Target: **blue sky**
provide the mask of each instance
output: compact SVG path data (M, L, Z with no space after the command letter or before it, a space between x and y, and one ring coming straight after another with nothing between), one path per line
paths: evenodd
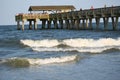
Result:
M16 15L14 14L21 13L28 13L28 10L29 6L34 5L32 6L39 5L39 6L46 5L74 5L78 11L80 8L84 9L88 9L92 6L94 6L94 8L103 7L104 7L105 3L107 6L112 6L112 5L116 6L120 6L120 0L1 0L0 5L0 25L11 25L16 24L14 16Z

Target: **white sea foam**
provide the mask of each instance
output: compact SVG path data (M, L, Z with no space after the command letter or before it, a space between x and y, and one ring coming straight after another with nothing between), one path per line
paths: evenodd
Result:
M76 60L78 58L77 55L71 55L73 56L68 56L58 57L54 57L42 59L27 59L31 65L42 65L46 64L59 63L70 62Z
M47 40L21 40L21 43L27 46L32 47L52 47L56 46L60 44L57 40L51 40L45 39Z
M94 39L83 39L79 38L81 39L69 39L62 41L67 45L73 47L106 47L110 46L108 47L113 46L120 46L120 38L116 39L108 38L104 38L96 40Z
M97 52L99 53L105 50L113 48L120 49L120 38L116 39L109 38L93 39L85 39L79 38L77 39L69 39L61 40L60 42L57 40L47 40L49 39L45 40L21 40L21 43L30 47L35 51L41 51L39 52L44 51L73 51L84 52L88 52L97 53ZM60 44L61 46L61 44L69 46L70 47L63 47L65 48L61 47L58 47Z
M0 61L0 63L3 63L9 65L7 66L18 67L27 67L31 65L40 65L51 64L58 63L56 64L61 63L65 63L75 61L79 59L80 58L76 55L71 55L69 56L56 57L44 58L46 59L34 58L21 58L15 57L7 59L4 59Z
M56 52L59 51L65 52L68 51L66 52L72 51L85 52L96 53L100 53L106 50L114 48L117 49L120 49L120 47L116 48L118 47L115 48L116 47L105 47L107 48L103 47L105 48L85 48L87 49L83 48L82 49L78 48L33 48L32 47L33 51L43 52L47 51L45 52L56 51Z

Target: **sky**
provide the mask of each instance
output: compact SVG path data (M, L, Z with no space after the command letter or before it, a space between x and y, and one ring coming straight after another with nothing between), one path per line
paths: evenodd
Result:
M29 13L28 10L29 6L39 6L54 5L73 5L76 9L77 10L81 9L79 8L86 9L90 9L91 5L92 6L95 8L105 7L103 6L106 5L108 7L113 6L111 5L116 6L120 6L120 0L1 0L0 5L0 25L14 25L16 24L15 19L15 15L19 13Z

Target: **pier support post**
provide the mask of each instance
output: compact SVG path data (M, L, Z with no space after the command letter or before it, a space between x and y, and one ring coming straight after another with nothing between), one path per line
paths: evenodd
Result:
M83 18L82 29L85 29L85 20Z
M71 27L69 28L74 29L74 24L75 22L72 18L71 20L71 24L70 25Z
M70 25L69 20L66 19L66 21L65 19L66 29L70 29Z
M86 29L88 29L88 19L86 19Z
M50 29L51 27L51 20L48 20L47 23L47 28Z
M78 18L76 21L75 19L75 26L77 30L78 30L80 26L79 27L80 21Z
M104 23L104 29L107 30L108 24L109 17L108 19L108 17L104 17L103 19Z
M119 17L116 17L115 24L116 31L118 28L118 21Z
M117 30L118 22L118 17L114 18L113 16L112 18L112 24L113 30Z
M96 18L95 21L96 19L96 28L98 31L99 28L100 18Z
M62 28L63 30L63 20L59 20L61 30Z
M53 20L55 30L56 29L58 29L58 25L57 20Z
M22 29L20 27L20 21L17 21L17 30L18 30Z
M89 28L92 29L93 29L92 26L92 18L89 18Z
M115 29L115 24L114 26L115 21L114 23L114 17L111 17L112 21L112 26L114 31Z
M81 20L79 20L79 29L81 29L82 25L81 24Z
M46 21L47 20L42 20L42 29L45 29Z
M37 30L37 20L35 18L34 23L34 30Z
M32 20L29 20L29 30L32 30Z
M24 19L22 22L22 29L24 32Z

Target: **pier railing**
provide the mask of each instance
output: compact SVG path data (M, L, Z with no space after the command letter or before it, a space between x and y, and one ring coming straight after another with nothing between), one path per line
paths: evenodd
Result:
M25 14L19 13L21 14L17 14L15 17L16 21L22 21L24 19L28 20L31 19L49 19L49 14L47 14L35 13L34 14L32 13Z
M72 19L70 18L75 19L77 18L82 19L90 18L101 17L111 17L120 16L120 6L116 7L112 7L102 8L90 9L79 11L74 11L70 12L62 13L51 14L49 15L51 19L55 19L53 18L60 19Z

